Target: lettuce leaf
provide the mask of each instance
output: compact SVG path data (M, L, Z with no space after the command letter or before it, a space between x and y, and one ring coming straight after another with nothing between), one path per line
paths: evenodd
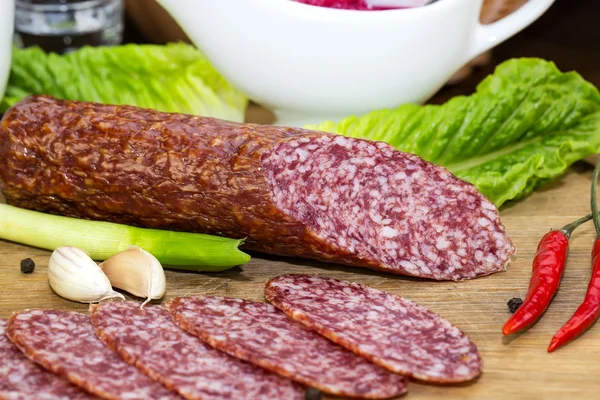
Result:
M571 164L592 154L600 153L600 96L598 89L574 72L561 73L553 63L538 59L526 58L509 60L498 66L493 74L482 81L473 95L456 97L442 105L402 105L396 109L375 111L361 117L351 116L337 123L330 121L307 127L354 137L387 142L398 149L416 154L430 161L444 166L461 178L472 183L498 206L509 200L520 198L527 195L544 183L563 174Z
M128 104L170 112L178 112L213 117L242 122L248 99L228 83L214 68L200 51L190 45L180 43L164 45L127 45L112 47L88 47L63 55L45 52L39 48L15 49L7 91L0 105L1 113L27 95L34 94L47 94L64 99L90 101L112 104Z

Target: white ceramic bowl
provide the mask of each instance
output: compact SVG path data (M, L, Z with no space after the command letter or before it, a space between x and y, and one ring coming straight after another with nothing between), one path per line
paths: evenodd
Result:
M332 9L307 5L287 0L159 0L196 44L231 82L249 95L252 99L274 111L280 124L297 125L329 119L338 119L351 114L363 114L374 109L389 108L408 102L423 102L440 88L458 69L472 58L509 37L533 22L552 4L554 0L532 0L511 15L491 25L481 26L478 21L482 0L441 0L426 7L384 11L359 11Z
M0 3L0 101L3 97L10 69L11 62L14 21L14 0L1 0Z

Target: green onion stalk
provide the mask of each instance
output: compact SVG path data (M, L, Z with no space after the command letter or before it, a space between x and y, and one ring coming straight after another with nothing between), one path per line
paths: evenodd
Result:
M219 272L250 261L250 256L238 249L244 239L234 239L202 234L140 228L120 224L52 215L19 208L0 203L0 239L6 240L49 250L64 246L78 247L88 253L92 259L102 261L131 246L138 246L154 255L159 261L167 267L184 270Z

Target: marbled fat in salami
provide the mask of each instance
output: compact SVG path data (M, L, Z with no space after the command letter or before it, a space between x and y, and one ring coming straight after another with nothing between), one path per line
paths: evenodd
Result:
M133 366L123 361L119 355L108 348L95 335L89 316L80 313L51 310L28 310L13 315L9 320L6 332L9 339L32 360L58 375L66 378L72 383L105 399L118 399L139 400L149 399L172 400L182 398L140 372Z
M386 292L354 283L318 276L289 274L276 277L267 282L264 295L271 303L294 319L333 341L379 365L395 372L426 381L441 383L453 383L471 380L481 373L482 363L477 347L464 333L440 316L413 302Z
M269 304L222 297L200 296L194 297L175 298L168 303L168 308L176 323L183 329L200 338L216 348L286 377L328 393L347 397L370 398L388 398L403 394L406 390L405 378L374 365L326 339L289 318L284 314Z
M234 358L206 344L196 337L180 329L174 322L166 308L162 306L147 306L141 310L138 302L106 302L90 306L91 320L97 335L109 347L117 352L128 362L134 365L148 375L188 399L208 400L263 399L279 399L304 400L304 391L297 385L288 380L254 365Z
M397 273L440 280L459 280L485 275L505 269L515 249L505 231L495 206L471 185L457 178L444 168L428 162L415 155L397 151L387 144L353 139L340 136L323 136L315 139L297 138L280 144L264 155L262 163L267 175L267 181L277 207L296 219L305 222L314 235L342 252L349 252L371 263L371 267Z
M44 369L30 360L9 341L5 334L6 320L0 319L0 399L5 400L39 399L44 400L89 400L98 398L71 384L66 380Z
M8 111L0 123L0 187L8 203L23 208L75 217L109 221L154 228L205 233L245 239L245 248L278 255L303 257L440 280L469 279L504 270L515 250L501 222L496 207L471 185L459 179L446 170L414 155L398 151L386 144L296 128L234 123L196 116L164 113L134 107L63 101L44 96L35 96L23 100Z

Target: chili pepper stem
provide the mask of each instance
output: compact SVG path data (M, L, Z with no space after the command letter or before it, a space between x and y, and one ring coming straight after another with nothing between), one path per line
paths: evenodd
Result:
M566 225L560 229L560 230L569 240L572 233L576 228L585 223L589 221L593 218L593 214L590 213L584 217L581 218Z
M597 187L597 183L600 172L600 157L596 163L594 168L592 180L591 200L591 206L593 219L596 232L596 238L600 238L600 215L598 211L598 206L596 198Z

